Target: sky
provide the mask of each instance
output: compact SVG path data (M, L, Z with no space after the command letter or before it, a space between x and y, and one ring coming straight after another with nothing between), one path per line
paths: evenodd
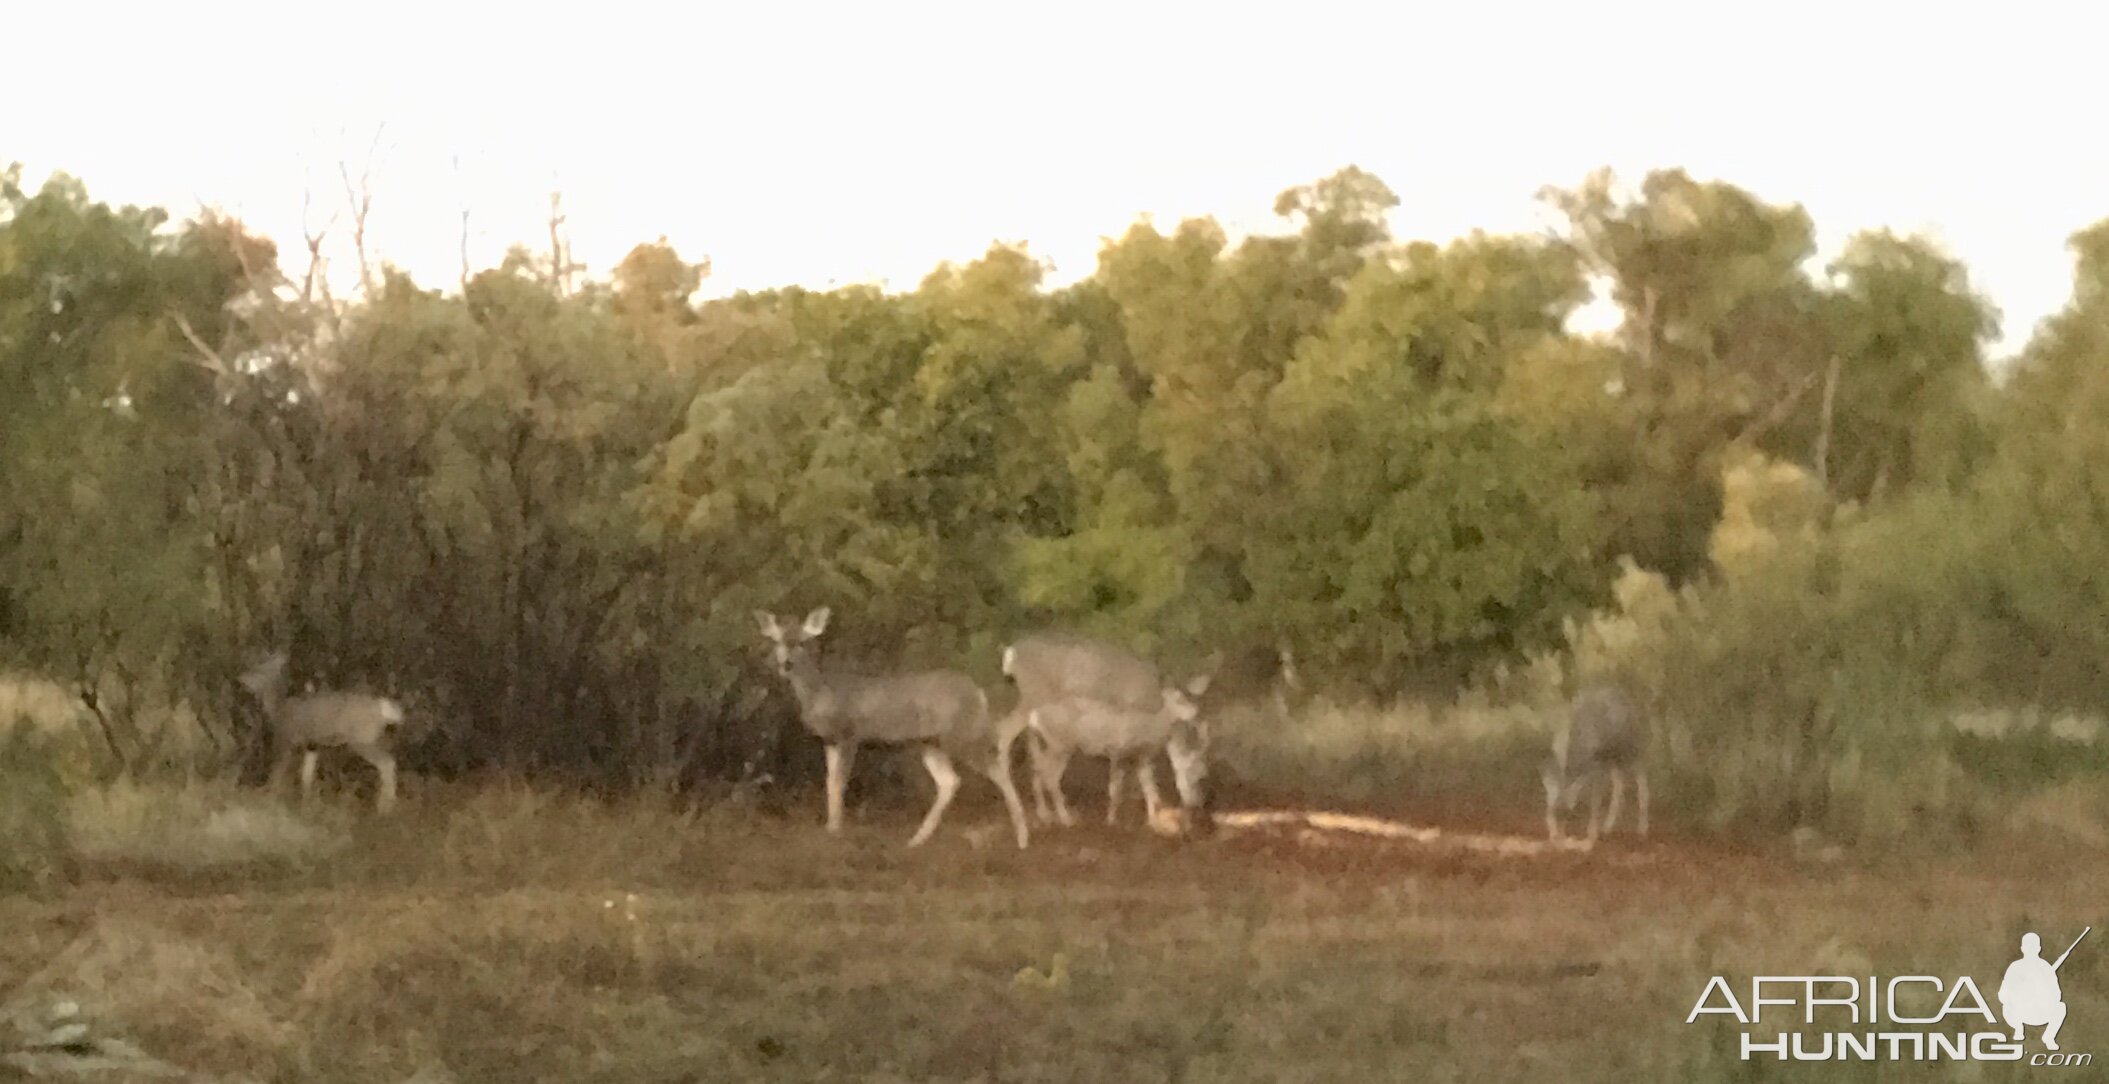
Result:
M2103 6L2018 0L1953 8L1879 2L1301 3L753 3L530 5L440 2L111 4L85 1L10 12L0 111L0 163L22 162L32 185L57 169L83 179L96 200L166 206L180 218L214 205L276 239L289 264L303 253L302 232L327 226L333 281L355 282L343 166L371 192L368 249L433 287L457 282L466 208L469 263L493 266L514 242L546 247L550 192L562 191L571 248L589 275L604 275L632 246L664 236L684 257L713 265L700 297L775 286L874 282L908 290L941 261L970 261L996 242L1025 242L1061 284L1092 273L1100 245L1146 213L1163 223L1210 214L1234 233L1285 229L1270 213L1275 194L1354 164L1378 175L1401 197L1391 225L1401 239L1445 240L1473 230L1541 231L1557 221L1535 194L1604 166L1635 183L1650 169L1680 167L1810 211L1825 259L1854 231L1883 226L1930 235L1962 260L2003 314L2004 354L2070 295L2069 234L2109 215L2109 154L2097 68L2109 21Z

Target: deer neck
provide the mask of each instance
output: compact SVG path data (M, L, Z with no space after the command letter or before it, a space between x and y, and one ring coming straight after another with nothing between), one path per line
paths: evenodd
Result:
M275 719L279 716L288 698L288 681L282 676L281 678L263 683L262 687L255 691L256 698L268 717Z
M787 679L802 710L810 711L821 706L837 692L829 675L823 672L817 659L807 658L792 664L787 675Z

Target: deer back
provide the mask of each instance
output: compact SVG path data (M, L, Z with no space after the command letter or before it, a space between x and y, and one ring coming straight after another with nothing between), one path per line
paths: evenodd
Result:
M278 725L280 735L296 745L380 746L404 723L405 714L400 704L388 698L362 694L330 691L306 694L286 700L280 710Z
M801 716L807 728L825 741L862 741L885 743L917 741L966 742L980 737L988 728L987 696L969 676L954 670L934 670L895 675L875 675L822 671L805 682L800 690Z
M1574 700L1565 758L1567 771L1577 774L1604 766L1632 764L1638 760L1642 751L1643 737L1638 708L1624 691L1614 686L1596 686L1581 692Z
M1128 710L1155 713L1162 705L1162 684L1158 667L1138 654L1105 641L1063 632L1039 632L1019 638L1005 649L1004 670L1017 685L1021 704L1029 708L1053 703L1072 697L1085 697Z
M1166 711L1137 711L1087 697L1071 696L1032 709L1037 731L1052 745L1096 756L1130 753L1163 746L1170 739L1174 721Z

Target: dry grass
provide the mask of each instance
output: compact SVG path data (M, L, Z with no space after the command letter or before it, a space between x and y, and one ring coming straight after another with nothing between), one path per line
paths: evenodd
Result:
M1223 780L1244 802L1407 816L1415 829L1346 817L1226 818L1222 836L1199 842L1095 827L1093 780L1077 781L1086 828L1039 831L1029 852L988 843L1004 822L992 799L967 790L928 848L901 848L926 797L915 792L856 809L846 838L824 835L817 792L698 809L666 799L596 800L499 780L468 788L409 778L397 816L373 817L364 775L310 811L279 795L207 785L114 785L62 798L66 874L0 900L0 1004L77 1001L97 1028L212 1080L393 1081L1253 1081L1426 1080L1701 1081L1768 1078L1732 1060L1733 1034L1682 1022L1709 975L1970 973L1991 990L2022 930L2067 931L2094 922L2109 888L2109 809L2095 772L2044 774L2070 751L2021 739L2050 728L2025 725L1970 749L1972 801L1991 800L2006 820L1977 846L1852 852L1815 839L1765 852L1704 840L1694 820L1659 804L1655 841L1616 837L1590 855L1541 847L1533 762L1550 738L1549 714L1478 706L1380 711L1318 704L1288 728L1227 728ZM2086 1050L2109 1011L2109 953L2079 953L2064 970L2074 1049Z
M507 784L478 790L418 786L395 818L375 819L342 794L324 822L340 824L349 843L327 857L292 863L164 865L148 878L122 863L90 864L71 887L0 899L0 1000L19 985L75 999L151 1053L217 1079L683 1081L1467 1080L1686 1081L1736 1078L1714 1032L1681 1024L1707 975L1937 967L1994 982L2019 931L2099 923L2109 864L2050 849L1908 864L1862 858L1824 864L1725 851L1670 835L1641 847L1622 837L1592 855L1484 853L1367 836L1325 847L1257 828L1198 843L1093 827L1039 833L1030 852L971 846L969 832L1002 817L994 803L963 797L937 838L919 852L900 847L917 809L866 810L842 840L820 832L818 795L797 795L787 817L569 798ZM2074 1049L2085 1049L2109 1011L2109 954L2080 954L2066 966Z
M266 794L216 784L150 785L122 782L81 791L67 802L68 835L75 855L83 861L138 868L165 868L192 873L265 864L310 864L328 859L349 844L344 813L328 809L301 811Z

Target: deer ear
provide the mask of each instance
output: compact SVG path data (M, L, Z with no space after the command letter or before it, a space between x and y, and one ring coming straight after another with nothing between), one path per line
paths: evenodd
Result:
M804 631L809 636L817 636L823 634L831 615L831 607L823 605L807 615L804 624Z
M781 629L775 614L765 611L758 610L753 612L753 616L762 634L766 637L772 639L780 639Z

